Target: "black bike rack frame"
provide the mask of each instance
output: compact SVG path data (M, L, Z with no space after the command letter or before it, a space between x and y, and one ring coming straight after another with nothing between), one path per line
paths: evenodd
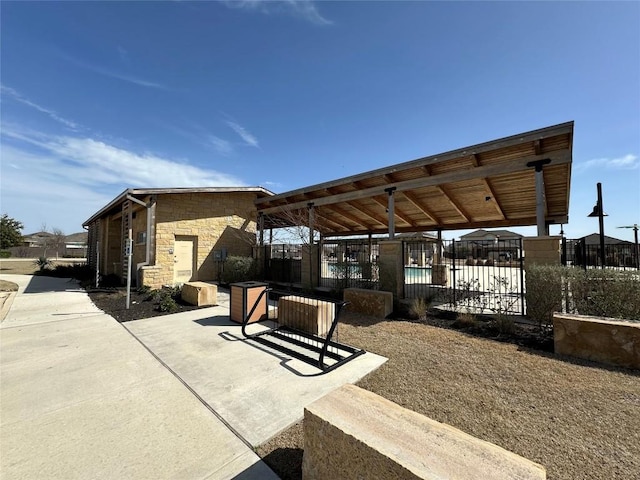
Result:
M267 294L267 311L269 311L268 304L269 294L275 294L279 296L292 295L292 292L278 291L271 288L266 288L259 295L254 304L242 322L242 334L246 338L290 356L320 369L322 374L329 372L365 353L364 350L332 340L337 327L341 311L348 302L310 297L303 297L325 302L329 302L335 305L334 315L326 337L309 333L287 326L277 326L252 334L247 333L246 329L250 319L263 297ZM327 358L335 361L332 363L324 363Z

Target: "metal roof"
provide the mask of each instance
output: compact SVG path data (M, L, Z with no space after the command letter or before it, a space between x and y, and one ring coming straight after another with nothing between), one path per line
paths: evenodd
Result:
M568 122L440 154L434 155L376 170L259 199L255 201L259 214L263 215L265 228L307 224L309 206L313 206L314 227L325 236L379 234L389 232L388 199L392 190L395 232L410 232L435 230L506 227L536 225L536 193L535 170L531 162L548 161L543 168L545 212L546 224L568 223L568 215L574 122Z

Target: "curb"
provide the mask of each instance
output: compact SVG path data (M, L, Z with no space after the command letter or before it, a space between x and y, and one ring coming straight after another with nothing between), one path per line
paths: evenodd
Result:
M4 296L0 297L1 306L0 307L0 323L2 323L7 315L12 305L14 297L15 297L17 292L14 291L10 292L2 292L4 293L8 293L8 296Z

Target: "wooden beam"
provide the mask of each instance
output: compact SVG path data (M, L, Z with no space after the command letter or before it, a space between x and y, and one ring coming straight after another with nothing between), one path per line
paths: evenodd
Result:
M455 201L452 197L450 193L445 187L440 185L436 185L435 188L448 199L449 203L453 206L458 213L466 222L470 222L470 216L463 209L459 202Z
M441 228L445 230L474 229L483 228L496 228L522 226L528 226L535 225L536 217L522 217L524 218L501 220L483 221L464 223L466 222L444 224ZM348 232L336 232L333 236L340 236L363 235L371 233L375 235L379 234L383 235L387 233L386 228L377 228L372 230L362 230L358 231L352 230ZM567 215L555 217L547 220L552 224L556 224L567 223ZM413 227L400 227L396 229L396 233L406 233L414 231Z
M480 154L514 146L525 145L538 139L568 135L568 144L567 149L570 153L574 126L574 122L567 122L562 124L552 126L499 139L432 156L424 157L414 160L336 180L311 186L285 193L256 200L256 205L283 198L290 198L295 195L304 192L316 192L322 189L338 186L391 173L395 171L406 170L466 157L472 153ZM551 156L550 152L547 157Z
M395 204L394 213L395 216L402 220L406 223L411 226L415 226L414 222L406 213L402 211L398 208L397 204ZM373 202L374 201L386 209L387 207L387 196L382 199L379 197L372 197Z
M506 216L500 205L499 200L487 178L482 178L482 181L489 195L493 201L493 205L495 206L498 213L502 219L506 219ZM480 163L477 155L473 154L470 157L470 161L474 167L479 167Z
M501 206L498 198L495 192L490 183L488 179L483 179L483 181L493 201L493 203L502 219L506 219L507 218Z
M542 148L540 139L538 139L533 142L534 148L534 152L536 155L540 155L542 152Z
M433 213L425 206L418 200L416 195L410 191L405 191L400 193L405 196L405 198L415 206L426 216L436 224L436 225L440 223L440 221L437 216Z
M372 228L360 218L356 216L336 205L330 205L322 207L333 211L339 215L344 217L352 221L358 225L365 227L366 230Z
M471 169L460 170L398 182L392 185L371 187L357 191L343 193L325 197L315 198L313 200L315 206L327 205L356 200L382 194L386 188L395 187L397 192L430 186L434 186L468 180L507 174L530 170L526 163L549 158L551 161L550 165L556 165L567 164L571 162L571 152L567 150L551 152L542 156L527 156L496 164L484 165ZM262 208L257 204L258 212L269 213L284 209L297 209L306 206L307 202L296 202L291 204L274 207Z
M372 211L358 204L354 201L348 201L344 203L346 203L363 214L372 219L377 223L386 226L386 218L382 218Z

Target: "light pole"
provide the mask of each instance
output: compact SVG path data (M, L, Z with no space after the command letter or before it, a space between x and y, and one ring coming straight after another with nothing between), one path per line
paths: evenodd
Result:
M605 269L605 247L604 224L604 216L607 216L607 214L603 212L602 195L602 187L600 181L597 184L597 202L593 209L592 213L587 216L590 217L598 217L599 221L600 258L601 268Z

